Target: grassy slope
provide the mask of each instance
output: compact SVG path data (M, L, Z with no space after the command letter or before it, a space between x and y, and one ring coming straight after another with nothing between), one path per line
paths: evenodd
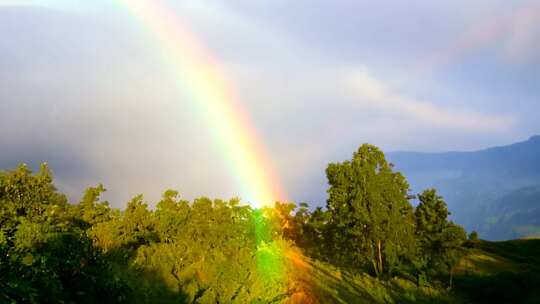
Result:
M455 290L466 302L481 303L540 303L540 240L535 239L518 240L499 242L480 241L473 244L466 257L462 259L456 270Z
M289 256L292 266L289 288L289 296L286 303L434 303L453 303L457 300L444 290L427 287L419 287L411 281L395 278L388 281L379 280L365 273L359 273L355 274L346 272L328 264L308 258L297 252L292 252Z
M339 269L331 265L305 257L301 253L292 251L288 256L291 263L291 272L287 303L540 303L540 239L497 242L480 241L473 244L456 268L453 291L449 294L444 287L419 287L413 282L399 278L395 278L388 281L379 280L364 273L353 274Z

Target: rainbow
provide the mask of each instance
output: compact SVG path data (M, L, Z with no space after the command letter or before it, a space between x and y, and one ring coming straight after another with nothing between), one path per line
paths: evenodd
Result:
M270 205L277 201L284 201L285 197L279 182L265 153L262 145L258 142L255 129L240 105L231 84L227 81L214 56L205 48L179 19L159 0L146 1L138 0L119 0L120 4L133 16L143 24L154 37L162 51L167 64L175 71L179 85L188 90L189 97L193 100L197 110L201 112L213 132L216 141L219 145L219 149L227 163L239 187L241 198L257 208Z
M153 36L156 45L161 51L165 62L176 75L178 84L213 132L214 137L219 146L220 153L227 162L231 173L238 184L241 198L254 208L251 222L255 235L256 243L255 260L262 283L267 286L276 282L286 282L292 278L285 278L285 260L291 254L288 249L278 242L274 242L267 213L277 201L287 201L281 186L261 143L257 139L256 129L241 106L231 84L227 80L216 59L166 5L163 0L116 0L113 5L119 5L122 11L126 10L136 20ZM26 0L26 4L43 5L49 0Z
M223 154L229 164L231 173L234 174L242 193L255 209L252 222L256 237L257 249L255 253L258 272L263 283L283 282L284 268L283 261L285 254L279 245L271 240L267 219L264 215L264 207L271 207L274 203L285 199L277 178L272 172L270 163L257 139L255 129L248 119L247 115L240 106L231 84L227 82L215 59L168 8L159 0L119 0L121 4L153 34L162 50L167 62L177 74L179 84L190 92L192 98L211 128Z

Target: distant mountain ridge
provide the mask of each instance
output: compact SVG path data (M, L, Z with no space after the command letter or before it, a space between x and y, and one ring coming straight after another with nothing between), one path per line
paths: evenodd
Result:
M506 146L497 147L471 152L452 152L434 153L412 152L395 152L386 154L390 161L395 164L397 170L403 172L409 181L413 192L417 193L428 188L436 188L446 200L456 222L464 225L469 231L477 230L481 237L493 240L498 240L540 234L540 224L534 221L535 217L526 215L531 213L539 215L535 218L540 218L540 136L533 136L529 140ZM530 191L537 188L539 191ZM523 203L526 197L527 203Z
M529 175L540 177L540 135L532 137L527 141L514 144L507 146L495 147L472 152L449 152L435 153L413 152L394 152L388 154L393 161L403 170L425 170L434 171L447 169L469 171L473 170L477 173L492 172L496 170L502 173L512 173L518 176Z

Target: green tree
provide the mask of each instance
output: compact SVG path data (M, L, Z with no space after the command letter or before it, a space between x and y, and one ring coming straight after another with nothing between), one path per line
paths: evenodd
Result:
M339 259L344 259L356 266L370 266L377 275L391 272L412 256L415 247L415 241L413 237L414 225L412 207L408 200L408 194L409 187L404 177L399 173L393 172L392 167L386 160L382 151L372 145L364 144L354 154L352 160L339 163L331 163L326 170L329 186L328 193L327 208L331 215L331 231L333 240L339 247L337 251L344 255Z
M469 241L473 242L477 242L479 240L478 235L479 234L475 231L473 231L469 234L469 238L468 236Z
M167 190L163 195L161 201L157 204L155 213L156 221L156 231L161 242L167 243L171 243L178 239L185 231L190 211L189 201L179 200L179 192L172 190Z
M74 206L68 204L65 196L57 192L53 184L52 175L45 163L35 175L24 165L20 165L16 170L0 173L0 283L0 300L13 303L53 303L57 302L80 303L92 303L103 297L111 297L120 302L124 299L125 291L122 282L113 280L106 261L92 247L90 241L76 223L80 221Z
M428 189L418 196L420 202L415 211L416 227L416 234L419 241L425 269L433 276L441 272L450 274L450 279L452 278L453 268L460 258L461 251L461 245L466 241L466 234L463 228L448 220L450 213L445 202L442 197L438 195L435 189Z
M79 213L78 216L83 220L83 224L84 228L87 228L98 223L105 222L111 219L111 209L107 201L99 201L102 193L106 191L106 190L102 184L100 184L96 187L90 187L86 189L83 197L81 201L77 207Z

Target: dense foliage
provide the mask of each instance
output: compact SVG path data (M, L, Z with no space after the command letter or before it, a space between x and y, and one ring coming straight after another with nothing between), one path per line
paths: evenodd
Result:
M409 187L404 177L395 172L379 149L370 145L362 145L350 161L330 164L327 169L329 185L327 207L310 210L307 204L277 203L271 208L255 209L234 199L228 201L200 198L190 202L182 199L177 191L167 190L154 209L150 209L142 196L133 197L124 210L113 209L100 198L105 189L102 185L88 188L79 204L68 204L66 197L55 189L50 171L44 164L36 175L23 165L14 170L0 173L0 302L23 303L92 303L96 302L161 303L280 303L286 301L298 286L290 279L300 261L292 257L299 247L304 254L358 274L367 273L382 279L401 276L417 284L446 281L458 260L465 237L464 230L447 219L449 213L443 200L434 190L428 190L419 196L420 204L414 209L410 202Z

